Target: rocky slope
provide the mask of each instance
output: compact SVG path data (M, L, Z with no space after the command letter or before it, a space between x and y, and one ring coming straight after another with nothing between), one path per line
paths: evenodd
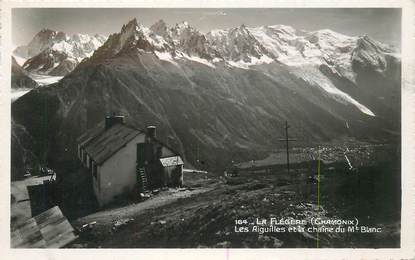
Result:
M368 37L349 37L327 30L299 33L287 26L266 26L258 28L239 27L227 30L217 30L204 35L185 22L169 28L162 20L148 29L133 19L117 33L110 35L107 41L89 58L84 59L76 68L58 83L42 89L34 90L14 103L12 109L13 117L28 130L36 141L35 150L53 167L62 169L64 164L73 160L76 149L76 139L82 132L103 120L105 115L115 112L126 116L128 122L142 128L149 124L158 126L158 136L182 152L186 159L200 168L218 168L226 166L232 160L246 160L263 157L273 149L282 145L278 139L284 136L283 123L289 120L291 134L299 139L296 145L309 145L317 143L358 139L374 142L391 142L399 138L400 124L400 60L390 49Z
M28 74L16 61L14 57L12 57L11 78L11 86L12 90L21 89L32 89L38 86L38 85Z
M23 177L27 172L27 170L35 167L38 161L38 157L35 153L36 151L32 150L34 147L34 141L31 136L23 126L14 122L12 118L11 125L11 174L11 181L23 178Z

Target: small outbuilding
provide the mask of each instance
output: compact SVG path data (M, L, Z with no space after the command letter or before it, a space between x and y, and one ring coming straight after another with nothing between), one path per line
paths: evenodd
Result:
M100 206L104 206L120 196L134 192L138 194L153 189L169 186L177 187L183 185L183 161L180 155L171 148L156 138L156 127L150 126L144 131L129 125L125 124L123 116L107 116L104 121L94 128L89 130L78 138L78 157L82 163L89 171L92 177L93 189Z

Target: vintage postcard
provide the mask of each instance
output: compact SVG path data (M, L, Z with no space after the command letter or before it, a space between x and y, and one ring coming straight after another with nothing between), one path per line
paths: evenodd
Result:
M291 5L290 1L268 2L255 5L248 2L181 1L127 2L78 2L6 1L2 6L2 86L1 93L3 138L7 143L2 154L3 186L2 223L6 258L20 259L33 252L33 258L90 257L94 254L110 258L120 255L137 259L143 257L193 257L228 259L278 258L407 259L414 257L414 127L413 51L414 1L376 1L358 4L342 1L336 3L320 2Z

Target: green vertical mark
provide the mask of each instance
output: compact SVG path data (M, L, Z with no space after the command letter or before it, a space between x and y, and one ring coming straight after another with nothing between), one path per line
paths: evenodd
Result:
M45 95L43 98L43 104L42 123L42 130L43 134L42 139L43 145L42 156L41 160L42 166L46 164L47 157L48 143L49 139L48 141L48 112L47 99Z
M319 212L320 210L320 147L318 147L318 154L317 167L318 183L317 183L318 185L317 194L318 192L317 197L317 202Z
M317 167L317 207L318 205L317 209L319 213L320 211L320 146L318 146L318 150ZM317 232L317 236L316 247L318 248L320 247L319 240L319 232Z

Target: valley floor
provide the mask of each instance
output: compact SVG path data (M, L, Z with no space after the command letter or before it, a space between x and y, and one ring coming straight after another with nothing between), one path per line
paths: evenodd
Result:
M62 76L54 76L44 75L32 73L31 72L30 77L34 80L41 86L43 86L55 83L62 79L64 77Z
M53 76L45 75L30 73L30 77L40 85L38 86L46 86L57 82L63 78L62 76ZM11 97L11 102L13 102L30 91L31 90L33 89L29 88L25 88L13 89L12 87L10 95Z
M24 88L22 89L11 89L11 102L13 102L30 91L32 89L28 89Z

